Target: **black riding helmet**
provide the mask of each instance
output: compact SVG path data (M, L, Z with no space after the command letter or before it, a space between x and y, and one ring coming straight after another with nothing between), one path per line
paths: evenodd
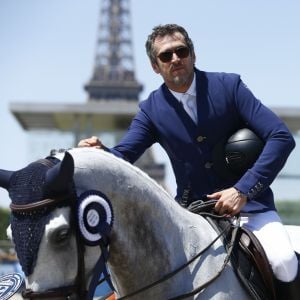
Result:
M236 180L240 178L248 169L252 167L262 151L264 146L263 140L257 136L254 132L247 128L244 128L239 130L232 135L226 140L219 143L215 148L213 154L213 165L215 170L218 175L225 179L232 180Z

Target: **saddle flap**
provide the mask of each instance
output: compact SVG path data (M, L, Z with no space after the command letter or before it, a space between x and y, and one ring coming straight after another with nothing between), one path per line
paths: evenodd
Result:
M242 227L240 227L236 238L234 250L231 260L234 269L238 277L249 293L253 298L258 300L267 299L276 299L274 280L273 272L266 256L265 252L260 243L253 233ZM219 219L212 218L208 216L204 216L207 220L219 234L231 221L225 218ZM227 249L232 236L233 224L230 229L224 233L223 239L224 247Z
M267 289L270 294L271 298L275 299L275 291L274 278L272 270L264 250L259 241L253 233L245 228L241 227L239 235L239 247L250 259L257 268Z

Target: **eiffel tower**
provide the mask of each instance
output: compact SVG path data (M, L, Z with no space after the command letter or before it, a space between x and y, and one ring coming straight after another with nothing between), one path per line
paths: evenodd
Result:
M142 85L137 82L134 71L134 62L131 36L130 13L129 0L103 0L100 15L100 22L98 34L94 70L90 83L86 84L85 89L89 95L89 100L116 100L137 101L139 93L142 91Z
M143 88L141 84L135 78L130 19L130 0L103 0L100 15L100 21L97 40L94 69L91 79L84 87L88 94L88 102L107 103L104 105L117 108L128 106L133 103L138 107L138 97ZM148 149L135 164L142 169L158 182L164 186L164 165L155 163L152 151L152 149ZM114 129L123 132L128 128L130 122L128 117L124 122L124 115L112 114L109 118Z

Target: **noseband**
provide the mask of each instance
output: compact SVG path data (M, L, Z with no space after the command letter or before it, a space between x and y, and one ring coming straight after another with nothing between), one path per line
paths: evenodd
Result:
M85 285L86 280L85 275L84 250L84 245L81 239L78 228L75 235L77 247L77 258L78 264L77 273L75 281L75 284L62 287L55 288L40 292L36 292L30 289L25 289L22 293L23 298L27 299L48 298L62 297L66 299L71 299L71 295L77 294L78 299L85 299L87 292ZM12 212L21 213L27 213L39 210L44 208L55 207L60 204L64 202L70 203L71 211L75 212L76 195L71 194L53 199L44 199L40 201L33 203L20 205L11 203L10 208Z

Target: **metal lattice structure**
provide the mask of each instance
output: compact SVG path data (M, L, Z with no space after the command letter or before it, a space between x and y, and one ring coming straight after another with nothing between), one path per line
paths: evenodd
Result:
M138 83L135 78L133 50L131 33L130 10L130 0L103 0L100 13L100 22L98 32L96 48L95 63L92 77L90 81L84 86L89 95L89 100L99 100L103 99L110 100L127 100L138 101L138 96L142 89L142 85Z

